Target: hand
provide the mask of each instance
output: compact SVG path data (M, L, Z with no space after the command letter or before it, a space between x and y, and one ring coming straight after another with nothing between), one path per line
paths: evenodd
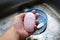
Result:
M28 32L24 29L24 25L23 25L25 13L22 13L16 16L15 17L13 21L12 25L15 29L16 33L19 35L20 39L23 39L29 36L35 32L37 28L38 23L37 19L39 15L38 13L37 15L35 10L33 10L32 13L34 13L36 17L36 23L35 21L36 24L34 28L34 31L30 33Z

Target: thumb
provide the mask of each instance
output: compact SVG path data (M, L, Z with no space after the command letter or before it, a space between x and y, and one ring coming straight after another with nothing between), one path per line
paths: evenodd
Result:
M17 17L22 19L23 20L25 16L25 13L19 13L21 14L17 15Z

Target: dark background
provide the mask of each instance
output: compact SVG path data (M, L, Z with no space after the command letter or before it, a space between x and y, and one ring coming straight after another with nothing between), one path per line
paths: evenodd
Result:
M60 8L60 0L0 0L0 18L7 16L7 15L12 13L16 11L17 11L19 6L28 2L32 2L33 1L34 2L35 1L39 2L44 1L42 2L50 3L54 5L58 8ZM15 6L16 4L17 6ZM18 4L19 4L20 5L18 5Z

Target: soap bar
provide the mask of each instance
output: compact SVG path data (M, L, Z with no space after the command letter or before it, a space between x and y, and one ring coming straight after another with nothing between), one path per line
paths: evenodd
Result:
M27 12L24 18L24 26L25 30L29 32L33 32L34 31L35 21L35 14L34 14L31 12Z

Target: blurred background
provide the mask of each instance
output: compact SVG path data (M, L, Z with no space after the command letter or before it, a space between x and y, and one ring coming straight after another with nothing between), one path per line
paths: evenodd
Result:
M32 35L25 40L60 40L60 0L0 0L0 35L3 35L5 31L9 28L11 22L14 16L19 14L19 13L23 12L28 9L33 8L37 8L41 9L47 14L48 18L47 27L45 31L41 34L37 35Z

